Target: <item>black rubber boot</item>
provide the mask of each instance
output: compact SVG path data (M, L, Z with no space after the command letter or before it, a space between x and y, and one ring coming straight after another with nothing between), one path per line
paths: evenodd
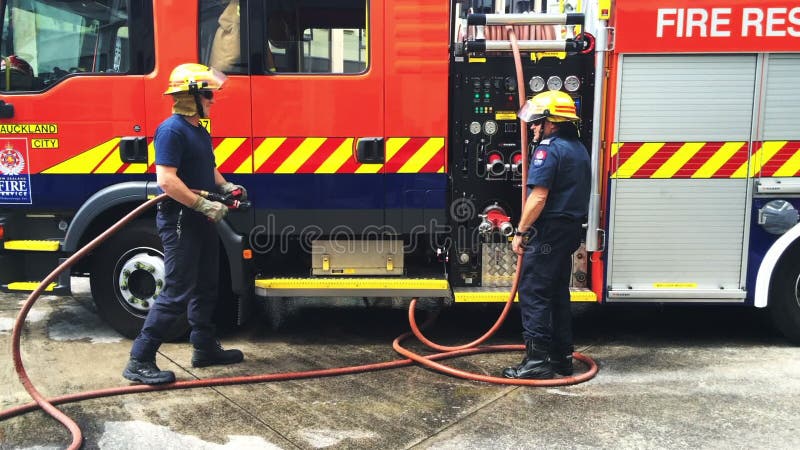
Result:
M243 354L239 349L224 350L218 340L210 346L206 347L195 347L193 352L192 363L192 367L204 367L214 365L222 365L238 363L244 360Z
M503 375L506 378L521 379L550 379L554 377L553 369L548 358L548 352L543 348L534 344L531 340L526 343L526 355L522 362L517 366L509 367L503 370Z
M135 358L131 357L123 372L123 377L129 380L146 384L158 384L171 383L175 381L175 374L171 371L163 371L158 368L154 361L142 361Z
M562 353L556 354L550 352L549 358L551 366L554 372L559 375L564 376L572 376L574 371L573 364L573 357L571 352L566 354Z

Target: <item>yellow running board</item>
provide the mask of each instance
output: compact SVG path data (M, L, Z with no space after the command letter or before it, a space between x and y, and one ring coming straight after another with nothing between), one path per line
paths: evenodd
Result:
M35 290L40 283L36 281L29 282L12 282L7 285L7 289L11 291L26 291L31 292ZM53 291L57 283L52 282L43 290L48 292Z
M501 302L507 301L510 293L510 288L455 288L453 293L455 302L467 303L470 302L480 303ZM593 291L586 289L571 289L570 294L570 298L571 302L597 302L597 296ZM518 302L518 295L514 300Z
M427 278L423 279L387 277L354 278L348 277L325 277L321 278L285 278L259 279L254 282L257 295L264 296L329 296L333 297L354 296L389 297L397 296L450 297L448 280Z
M509 288L455 288L451 294L448 281L444 279L421 279L390 277L372 277L366 278L344 277L322 277L318 278L282 278L260 279L255 281L256 295L267 297L285 296L290 297L341 297L350 296L391 297L395 296L454 297L454 302L503 302L508 300ZM593 291L586 289L571 289L571 302L597 302L597 296Z
M4 242L4 249L9 250L33 251L48 252L57 252L60 248L60 242L53 240L14 240Z

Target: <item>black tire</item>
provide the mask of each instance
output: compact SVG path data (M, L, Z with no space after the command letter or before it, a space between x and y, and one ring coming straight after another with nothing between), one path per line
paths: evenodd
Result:
M778 330L793 344L800 345L800 244L795 243L782 257L772 277L769 299L769 307L773 322Z
M138 335L151 304L163 284L163 253L161 241L155 228L154 219L133 221L107 240L94 252L90 279L92 295L101 318L123 336L132 339ZM184 338L189 329L185 313L173 326L165 337L168 341Z

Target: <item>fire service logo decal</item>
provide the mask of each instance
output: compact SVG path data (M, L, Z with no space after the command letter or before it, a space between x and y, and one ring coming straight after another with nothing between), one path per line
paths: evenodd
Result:
M0 204L31 204L30 181L30 177L26 170L26 158L28 154L27 140L18 138L7 138L5 139L0 139Z

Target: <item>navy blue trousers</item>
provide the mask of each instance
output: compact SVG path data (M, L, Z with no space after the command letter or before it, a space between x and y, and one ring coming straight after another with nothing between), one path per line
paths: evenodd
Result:
M558 352L571 352L573 343L570 297L571 255L579 248L583 231L581 222L568 219L538 219L534 225L532 235L525 249L519 287L519 297L523 329L523 337L526 341L532 341L537 347Z
M195 347L211 346L216 338L212 319L218 295L219 255L218 236L214 225L202 214L168 201L159 205L156 222L164 249L165 267L165 282L164 287L148 313L142 329L132 345L131 356L141 360L153 360L168 331L185 311L191 328L190 340Z

